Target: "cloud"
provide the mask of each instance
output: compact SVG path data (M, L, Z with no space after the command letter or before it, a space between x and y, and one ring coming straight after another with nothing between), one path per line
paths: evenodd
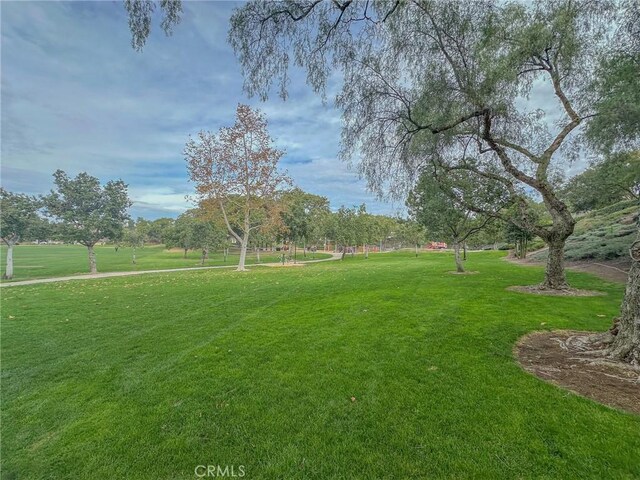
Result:
M237 102L248 103L262 109L268 117L271 133L280 147L288 150L282 164L301 188L329 197L333 205L367 202L380 211L391 211L392 207L376 202L356 175L336 159L340 131L339 113L326 105L301 82L297 83L288 102L276 98L266 103L247 99L242 92L240 69L226 38L229 16L237 4L226 2L186 2L183 21L167 39L155 23L145 50L141 54L131 49L125 9L117 2L3 2L2 7L2 185L9 189L33 194L46 193L52 186L51 175L58 167L73 175L85 170L103 180L121 178L129 184L135 214L154 216L176 215L190 206L183 198L191 192L182 152L187 136L203 129L214 131L233 122Z
M156 18L150 39L141 54L131 48L126 15L121 2L3 2L1 15L2 51L1 68L2 95L1 182L8 189L32 194L45 193L52 187L52 173L59 168L73 175L85 170L103 180L121 178L129 184L134 214L152 217L178 214L190 205L183 197L191 192L182 152L188 136L202 130L215 130L233 122L237 103L248 103L261 109L268 118L270 132L279 147L288 151L281 164L302 189L328 197L333 207L366 203L373 213L394 213L404 206L379 202L367 191L365 182L338 159L341 119L338 111L323 102L305 83L304 72L293 69L290 96L285 103L275 95L266 103L244 97L239 64L226 40L229 18L236 2L185 2L183 20L170 38L165 37ZM337 76L329 83L329 99L339 83Z

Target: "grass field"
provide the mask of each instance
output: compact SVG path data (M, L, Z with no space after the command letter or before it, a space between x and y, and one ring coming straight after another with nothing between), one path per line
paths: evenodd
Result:
M20 245L14 248L14 281L89 273L87 247L75 245ZM132 248L120 247L117 252L113 246L95 246L98 272L131 271L193 267L201 267L201 250L189 251L185 260L183 250L174 249L170 251L161 246L150 246L136 249L136 264L132 264ZM230 254L225 263L222 251L211 253L209 260L205 262L205 266L230 265L237 265L239 258L237 253ZM280 260L280 253L267 255L264 251L260 256L260 262L276 262ZM0 270L4 273L6 262L6 248L0 247ZM255 252L249 252L247 256L247 264L257 263ZM329 254L315 253L315 259L328 258ZM298 260L304 260L302 252L298 252ZM307 259L311 259L311 255L307 254Z
M524 372L514 361L511 351L518 337L533 330L566 328L605 331L618 310L624 288L581 273L567 272L575 287L605 291L603 297L544 297L505 291L506 286L532 284L542 280L542 269L516 266L500 260L498 252L471 254L467 268L481 272L470 276L449 275L454 263L450 254L390 254L310 265L297 269L255 269L243 274L226 270L168 273L2 289L2 479L193 479L196 465L244 466L245 478L381 479L434 478L640 478L640 417L614 410L551 385Z

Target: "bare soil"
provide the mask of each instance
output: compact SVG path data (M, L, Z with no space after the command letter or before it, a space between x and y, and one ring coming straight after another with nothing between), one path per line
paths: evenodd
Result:
M598 333L561 330L548 332L533 332L521 338L514 348L514 356L524 369L545 381L567 389L579 395L584 396L611 407L640 414L640 368L621 362L609 359L604 356L605 343L598 343Z
M554 296L588 297L593 296L600 296L607 295L603 292L570 288L561 290L544 288L537 285L530 286L513 286L507 287L507 290L525 293L541 295Z
M600 261L592 261L584 260L582 261L568 262L567 265L570 269L594 274L608 281L623 283L627 283L628 272L631 265L631 261L630 257L625 257L614 260Z
M626 257L613 260L600 261L592 260L586 260L567 262L564 265L569 269L593 274L607 281L619 283L626 283L629 269L631 264L630 258ZM525 265L540 266L545 263L530 257L523 259L514 258L511 254L504 258L509 262L521 265Z

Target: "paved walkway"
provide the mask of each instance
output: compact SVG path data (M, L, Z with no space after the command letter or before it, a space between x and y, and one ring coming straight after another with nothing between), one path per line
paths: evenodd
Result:
M192 267L135 271L110 272L93 274L86 274L70 276L46 278L11 282L6 282L0 283L0 287L10 287L17 286L59 282L75 280L84 280L126 276L147 274L205 270L214 269L223 269L238 268L234 265L223 265L225 266ZM297 264L287 263L283 266L288 266L337 260L341 258L341 253L331 253L331 257L322 259L302 261L298 261ZM246 266L250 268L266 266L270 267L282 266L281 262L274 262L270 263L254 264ZM330 252L318 252L321 253L328 253Z

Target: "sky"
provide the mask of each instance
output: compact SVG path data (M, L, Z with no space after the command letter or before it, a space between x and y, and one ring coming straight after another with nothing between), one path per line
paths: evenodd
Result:
M365 181L338 159L341 124L340 114L329 101L326 105L304 82L304 72L292 70L288 101L284 102L275 94L266 102L248 98L243 91L241 69L226 39L230 15L239 2L184 2L182 20L170 38L160 29L161 13L156 14L150 37L142 53L131 48L131 37L123 4L121 0L86 2L16 2L0 0L1 67L0 184L9 191L43 195L53 188L52 173L60 168L72 176L84 171L104 181L121 178L128 184L133 205L130 216L152 219L165 216L175 217L193 205L185 198L193 193L182 153L187 139L201 130L216 131L221 127L233 125L237 103L246 103L265 112L276 146L287 151L280 165L304 191L329 197L332 208L365 204L371 213L392 215L405 212L402 203L382 203L366 190ZM531 112L538 107L549 113L544 119L551 130L559 130L555 123L562 115L549 83L535 82L530 98L522 100L520 107ZM585 168L585 160L557 163L570 176Z
M266 114L271 134L277 146L288 151L280 163L302 190L328 197L333 209L365 203L372 213L395 214L403 205L379 202L366 190L365 182L337 158L341 126L340 113L310 90L301 74L293 78L289 99L284 103L276 94L266 102L248 98L242 89L241 69L226 39L229 18L237 2L185 2L182 21L174 30L173 36L167 38L159 27L160 15L155 16L151 35L143 52L134 52L122 1L78 2L1 2L1 157L0 184L9 191L43 195L53 188L52 173L59 168L73 176L84 170L104 182L121 177L129 186L133 218L175 217L192 205L184 198L192 193L182 152L189 135L202 130L216 131L233 123L238 102L260 108Z

